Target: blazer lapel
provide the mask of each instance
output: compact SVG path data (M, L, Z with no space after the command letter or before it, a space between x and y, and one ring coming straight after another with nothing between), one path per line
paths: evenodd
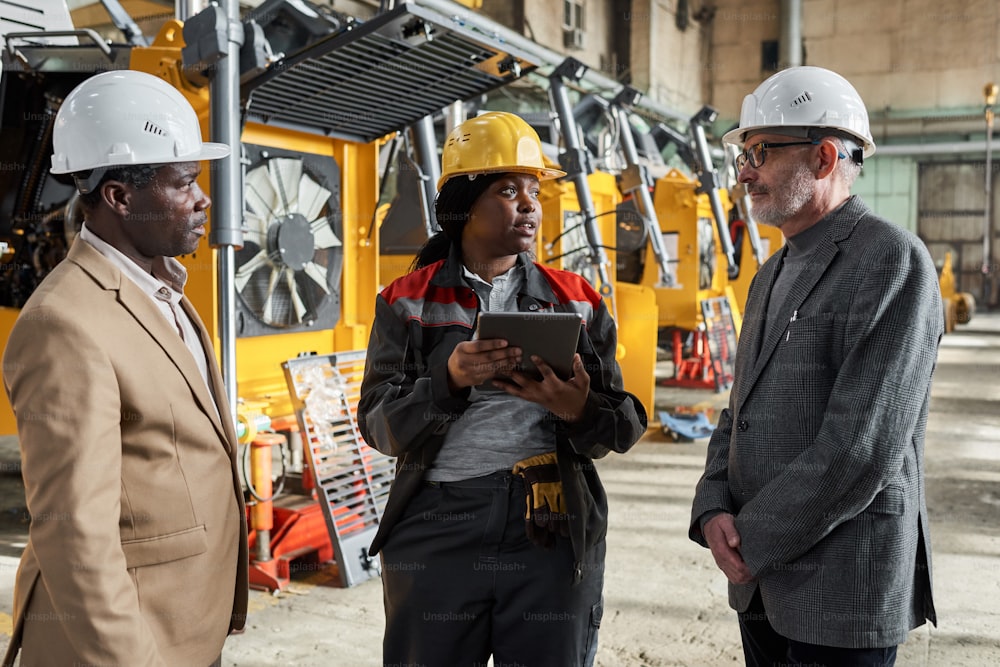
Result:
M787 326L780 326L784 323L790 322L837 254L839 248L828 236L817 247L806 266L798 276L790 288L786 298L778 313L776 325L768 328L766 336L763 340L752 374L753 382L757 379L782 338L786 332Z
M67 259L77 264L89 274L105 289L117 291L119 303L127 310L165 352L184 377L201 409L208 415L229 451L236 441L234 427L226 429L219 414L225 411L225 420L229 422L224 393L213 387L221 398L218 403L213 399L193 357L174 326L160 312L149 296L130 280L124 277L118 269L94 248L84 241L77 239L70 248ZM213 349L202 322L185 297L181 302L185 310L196 324L206 355ZM218 374L214 363L209 363L211 381L215 381L213 374Z
M207 356L207 365L212 398L216 408L216 413L221 419L221 423L216 423L216 428L222 428L222 435L224 435L227 448L231 450L233 446L237 441L235 426L232 422L225 385L218 366L214 357L214 345L201 318L187 297L183 297L181 303L184 310L192 320L199 334L200 340Z
M773 259L764 263L755 279L754 288L750 293L745 307L742 334L739 340L739 352L735 376L738 380L737 387L737 404L742 403L742 399L748 395L757 375L749 375L757 364L766 325L767 298L770 293L787 249L782 247Z
M782 261L769 261L762 267L756 279L761 288L751 291L747 304L747 313L753 313L755 318L744 319L744 333L749 326L749 333L745 343L750 348L746 363L750 370L745 381L741 380L746 367L738 366L735 373L738 380L735 402L737 411L749 395L781 340L786 335L787 327L779 324L789 322L794 314L801 309L807 298L835 258L839 251L839 243L850 236L858 222L871 211L857 196L851 196L832 216L829 222L829 230L817 247L806 266L793 283L778 313L778 325L768 329L765 318L768 304L765 298L771 291ZM783 247L779 258L783 259L788 247Z
M123 279L119 291L119 301L132 315L166 353L184 377L201 409L209 416L220 436L225 439L227 449L230 445L227 434L221 422L216 402L210 394L208 387L203 379L193 356L179 335L174 325L170 324L148 296L130 280ZM204 331L200 318L197 322L199 331ZM189 315L194 310L185 308ZM204 347L204 336L202 342Z

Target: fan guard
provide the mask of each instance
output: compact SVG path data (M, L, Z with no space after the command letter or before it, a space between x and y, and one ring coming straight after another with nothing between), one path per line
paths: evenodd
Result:
M249 166L246 172L244 194L244 246L235 255L235 289L238 295L237 335L242 337L334 328L340 317L340 281L343 259L339 194L340 172L336 162L330 157L245 145Z

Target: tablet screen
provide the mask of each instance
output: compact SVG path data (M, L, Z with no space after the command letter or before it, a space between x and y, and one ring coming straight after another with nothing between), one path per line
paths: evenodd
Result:
M526 312L483 312L479 314L478 337L482 339L501 338L506 339L510 345L522 348L523 352L521 367L525 372L537 374L537 370L530 358L531 354L539 356L549 364L561 379L568 379L572 374L572 363L582 328L582 317L576 313Z

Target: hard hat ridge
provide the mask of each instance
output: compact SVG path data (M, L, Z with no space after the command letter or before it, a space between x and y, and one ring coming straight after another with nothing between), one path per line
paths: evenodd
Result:
M455 128L448 135L443 146L441 176L437 185L439 190L451 178L464 175L471 179L481 174L510 172L534 174L542 181L557 178L566 175L563 171L545 166L541 142L533 128L517 115L506 112L488 112L467 120Z
M225 144L203 142L197 115L191 105L181 93L165 81L155 76L137 71L125 70L102 73L86 79L67 95L57 114L53 131L52 173L59 174L86 172L118 166L171 163L218 159L229 155L230 149Z
M862 147L864 158L874 154L876 147L870 131L867 108L853 85L840 75L828 69L810 66L801 66L786 69L774 74L759 85L755 91L745 97L741 109L739 127L726 133L722 142L741 146L751 133L785 128L824 129L845 133L856 139Z

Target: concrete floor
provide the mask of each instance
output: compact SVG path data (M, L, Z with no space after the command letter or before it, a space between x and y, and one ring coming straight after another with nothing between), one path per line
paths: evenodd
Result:
M1000 664L1000 478L1000 315L978 314L970 324L945 337L939 354L927 444L927 487L932 533L935 590L940 626L916 629L899 651L898 666L983 667ZM706 551L688 541L686 533L691 497L704 462L706 440L680 445L652 432L625 456L610 456L598 464L611 501L605 614L597 663L602 667L714 666L743 664L735 615L727 606L725 581ZM276 595L252 590L248 631L227 641L223 662L227 666L361 667L379 664L382 621L381 589L377 579L341 589L334 565L311 565L294 575L291 585ZM0 637L9 637L11 590L18 556L26 538L27 523L15 438L0 442ZM678 405L720 409L728 396L707 391L657 388L657 409L671 409Z

